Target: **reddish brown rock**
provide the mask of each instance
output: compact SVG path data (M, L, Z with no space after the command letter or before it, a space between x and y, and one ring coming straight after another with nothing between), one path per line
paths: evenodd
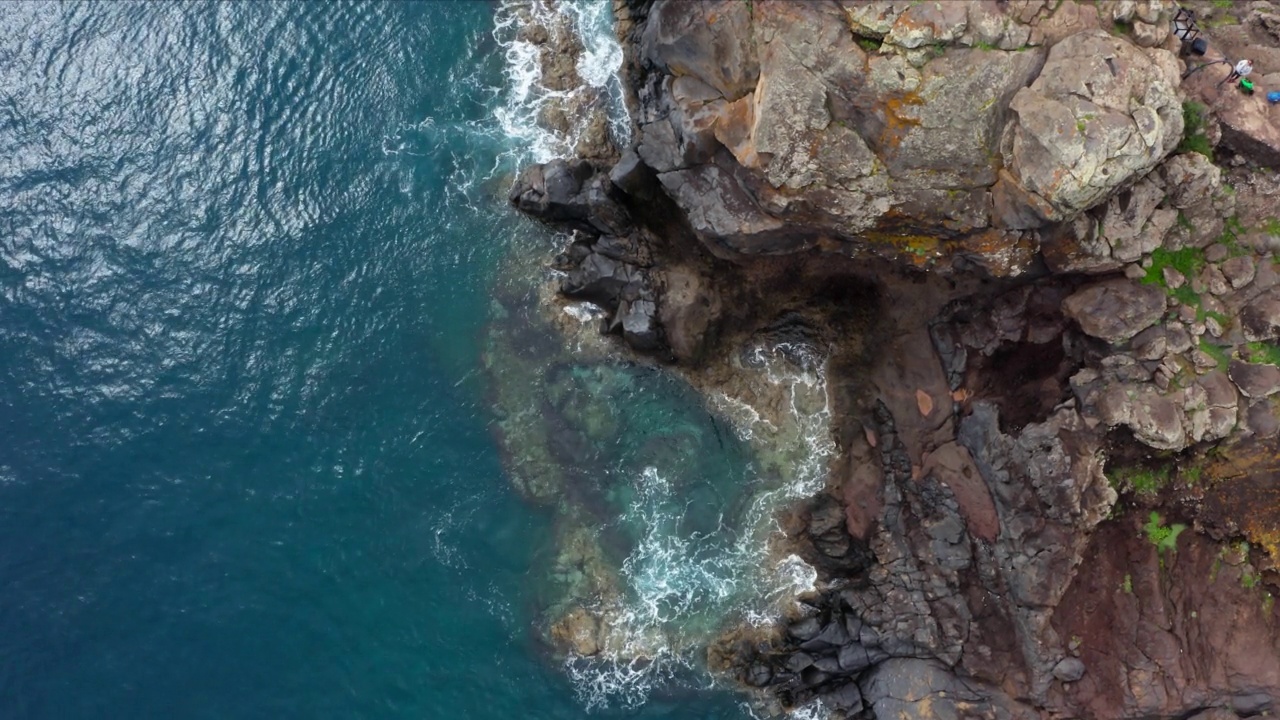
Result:
M1084 554L1081 571L1054 615L1053 625L1060 636L1078 644L1075 651L1086 670L1078 682L1053 687L1052 698L1078 717L1168 717L1180 715L1184 708L1230 707L1244 702L1266 706L1280 694L1280 615L1267 600L1267 590L1242 580L1251 572L1246 560L1233 554L1230 548L1189 532L1180 534L1176 550L1161 554L1140 529L1141 517L1104 525Z

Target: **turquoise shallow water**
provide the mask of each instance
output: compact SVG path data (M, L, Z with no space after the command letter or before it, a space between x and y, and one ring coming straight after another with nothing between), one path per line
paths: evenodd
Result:
M502 201L513 148L492 118L503 99L504 59L492 36L494 5L487 3L9 3L0 14L0 591L0 718L574 718L586 713L561 668L546 660L533 632L537 558L551 542L551 518L516 497L503 473L478 363L496 265L512 245L547 253L546 231L513 215ZM595 712L669 718L741 718L734 697L672 690L654 694L642 709Z

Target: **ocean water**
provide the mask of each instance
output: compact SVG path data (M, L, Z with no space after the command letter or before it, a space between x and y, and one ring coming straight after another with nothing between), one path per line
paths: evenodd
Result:
M8 3L0 14L0 544L0 718L541 718L620 717L723 720L751 717L740 696L717 687L699 664L707 643L729 623L763 621L814 579L810 568L775 548L774 510L814 490L830 451L820 367L779 365L779 349L757 348L741 369L759 376L747 395L702 397L676 376L604 351L578 352L550 325L538 297L557 238L507 207L504 195L520 165L569 153L574 138L539 129L536 117L557 95L538 88L534 49L520 41L514 3L438 2ZM606 2L565 0L534 14L562 13L583 37L582 77L610 109L613 132L625 136ZM595 601L615 646L598 658L555 657L546 630L562 610ZM573 552L598 561L595 571L565 567ZM607 608L582 588L614 592ZM539 499L529 488L545 480L555 491Z

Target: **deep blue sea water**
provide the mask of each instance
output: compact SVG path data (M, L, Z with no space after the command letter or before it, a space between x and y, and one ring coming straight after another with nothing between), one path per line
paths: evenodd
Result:
M0 718L576 718L587 714L565 675L533 639L535 558L551 542L551 517L517 497L504 474L478 364L497 265L511 248L548 253L547 231L512 214L503 197L521 150L494 119L509 90L504 54L493 37L494 3L444 1L363 3L7 3L0 7L0 711ZM593 716L739 718L737 697L660 691L640 710L597 710Z

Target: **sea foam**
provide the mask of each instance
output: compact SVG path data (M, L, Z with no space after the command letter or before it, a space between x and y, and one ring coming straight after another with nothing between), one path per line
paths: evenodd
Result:
M500 5L495 15L493 37L505 54L507 83L505 100L494 112L503 131L512 141L512 150L522 161L538 163L569 156L585 129L587 112L571 118L567 133L548 128L542 120L550 103L571 105L576 96L598 95L606 106L613 142L622 147L629 142L630 124L625 111L621 81L618 74L622 61L622 49L613 34L610 4L596 0L508 0ZM565 90L551 90L544 83L539 46L521 35L520 30L525 24L537 24L547 28L566 27L577 36L584 49L575 67L583 82L581 86Z
M715 530L685 534L679 530L686 508L665 471L648 466L633 476L634 498L619 521L641 529L639 538L619 569L624 592L604 606L590 608L608 629L603 651L588 658L570 654L563 668L587 709L641 706L656 688L707 681L694 679L707 645L727 622L773 622L790 607L797 595L814 589L817 572L795 554L774 550L781 530L776 518L781 509L822 489L833 447L823 359L818 349L802 345L761 344L751 349L741 370L773 398L782 397L782 407L723 391L709 395L709 410L730 422L736 434L768 461L769 472L751 480L754 495L736 517L723 517ZM564 132L548 128L541 122L549 103L572 101L574 93L594 93L607 107L611 137L620 148L629 144L630 122L625 110L619 74L623 53L613 33L609 4L595 0L525 0L504 2L496 11L493 36L505 54L507 83L502 104L493 112L516 163L543 162L570 155L584 129L581 117ZM576 65L583 87L557 91L544 87L539 47L520 32L526 22L550 28L564 23L576 33L584 49ZM582 323L597 317L598 312L570 304L564 310ZM826 714L818 705L801 709L796 717L820 719Z

